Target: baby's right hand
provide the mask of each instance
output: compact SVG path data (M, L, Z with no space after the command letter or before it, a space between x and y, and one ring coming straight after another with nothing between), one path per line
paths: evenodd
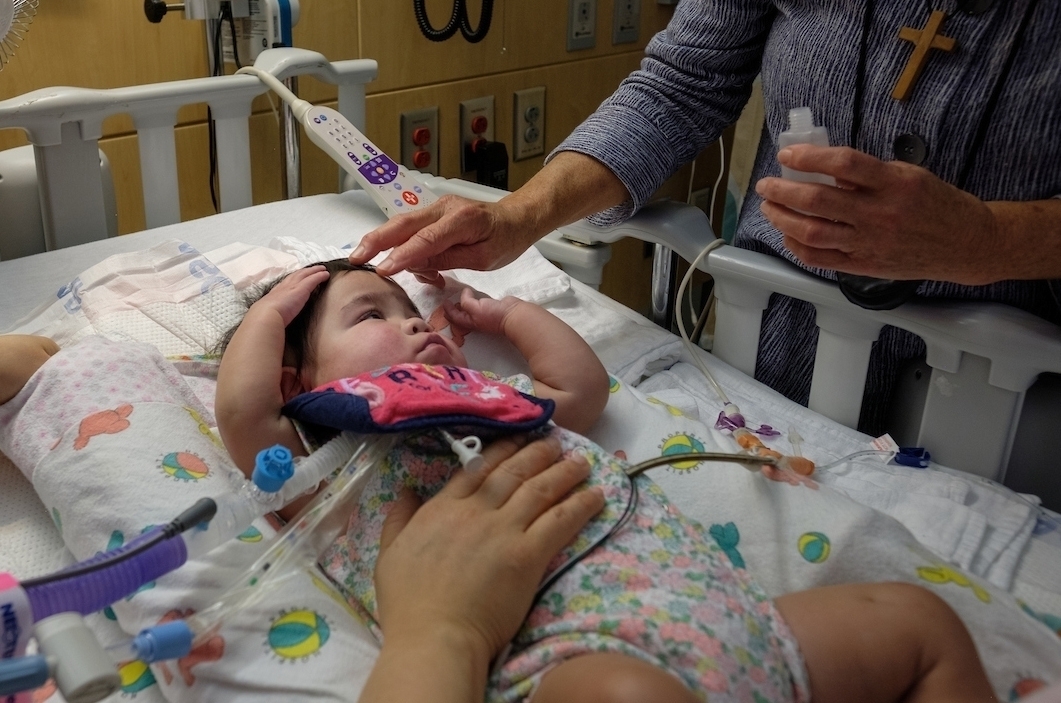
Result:
M475 330L492 334L504 334L504 321L509 312L523 301L511 296L498 300L467 286L462 292L458 303L444 301L443 307L446 318L466 330Z
M276 311L281 317L286 328L303 308L314 289L319 285L327 281L330 275L323 265L315 265L300 269L288 275L264 296L252 305L252 309L271 309Z

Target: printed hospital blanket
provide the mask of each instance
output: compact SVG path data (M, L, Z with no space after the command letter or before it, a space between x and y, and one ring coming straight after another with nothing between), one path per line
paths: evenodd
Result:
M677 506L704 525L736 564L743 561L771 594L844 580L909 580L929 586L949 600L970 627L982 652L1010 652L985 662L1002 700L1016 699L1043 681L1060 679L1055 632L1061 628L1061 609L1019 607L1006 593L959 567L962 560L924 523L913 535L886 517L814 481L818 488L774 482L735 466L682 463L650 472ZM192 359L175 362L185 381L181 387L157 356L145 364L167 379L167 392L152 398L133 388L126 401L134 410L123 418L122 402L87 409L108 415L107 428L151 416L150 443L129 443L130 431L90 434L83 450L72 450L81 429L33 428L51 439L68 436L69 464L34 462L32 449L18 463L34 480L68 545L80 559L125 541L146 526L166 521L199 497L213 495L230 485L231 466L210 437L214 363ZM218 637L183 660L146 668L131 663L123 668L123 699L184 701L297 700L314 696L324 700L354 700L375 657L375 645L352 615L313 574L305 574L284 590L228 623ZM149 342L172 353L202 352L239 312L234 293L251 281L243 255L264 256L256 265L279 272L320 256L295 247L287 258L245 247L205 256L178 243L170 243L71 285L29 333L53 330L68 343L89 335ZM727 437L708 428L714 417L697 398L662 389L674 379L657 373L654 399L629 387L649 364L665 361L675 345L666 348L647 329L633 325L600 330L595 347L616 379L609 405L590 438L612 451L626 453L631 461L695 448L735 450ZM223 586L258 556L275 527L262 519L239 540L143 589L101 618L116 617L126 632L211 604ZM165 281L170 288L129 300L112 293L142 266L165 268L168 262L182 273ZM556 277L540 301L562 317L572 314L571 288ZM476 286L496 295L501 291L485 278ZM327 659L333 650L346 657L337 669ZM728 377L722 381L731 394L740 385ZM490 349L489 357L504 360L504 349ZM496 369L509 374L521 369L499 365ZM27 394L0 409L19 406ZM639 356L622 356L635 346ZM99 449L101 460L88 461Z
M33 484L72 553L80 560L122 545L153 525L163 524L202 497L217 497L243 482L212 428L212 416L171 364L150 345L109 341L92 335L63 350L46 363L14 399L0 407L0 451L11 457ZM353 700L379 649L372 637L321 576L311 571L295 573L277 589L264 592L262 600L226 620L220 630L180 660L147 665L134 661L121 664L122 693L117 700L158 701L240 701ZM264 551L279 523L262 517L236 539L143 587L93 618L105 647L152 625L189 615L211 605Z
M195 500L230 489L239 476L217 444L209 412L152 347L90 338L52 358L14 400L0 408L0 449L17 456L78 559L120 544L150 525L162 523ZM970 629L1002 701L1061 678L1061 639L1005 592L934 555L893 519L848 499L811 478L756 474L731 464L706 464L689 460L650 472L676 505L703 526L736 568L747 568L771 595L843 581L900 580L927 586L952 605ZM144 667L132 661L123 666L124 691L147 703L160 691L169 701L354 700L376 656L374 641L353 613L316 573L301 573L259 603L226 622L218 634L182 660ZM262 519L237 540L141 589L106 612L128 632L207 607L221 590L259 556L276 526ZM731 451L729 440L674 406L646 397L616 380L604 422L598 428L596 440L637 460L640 453L680 455L690 448ZM69 383L87 384L93 392L57 410L44 396ZM12 434L34 435L39 441L12 450ZM34 407L56 420L46 428L31 421ZM103 379L94 371L115 364Z
M634 463L663 454L675 457L675 464L650 470L648 474L685 515L701 523L735 565L750 570L771 596L845 582L903 581L927 587L951 605L969 629L1000 700L1014 700L1046 684L1061 680L1061 620L1056 614L1036 612L1004 590L937 555L894 518L850 499L817 479L767 470L756 474L737 464L680 459L690 451L737 452L736 441L700 421L698 406L679 394L647 395L613 378L609 405L603 418L587 435L597 443Z

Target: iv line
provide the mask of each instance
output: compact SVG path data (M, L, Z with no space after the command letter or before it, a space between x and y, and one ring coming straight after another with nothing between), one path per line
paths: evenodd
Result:
M689 335L685 328L680 309L680 302L684 297L686 288L691 279L692 275L701 261L713 250L725 244L722 239L716 239L707 245L691 263L679 286L677 294L679 313L676 317L677 324L683 344L691 356L695 364L703 374L717 395L724 405L731 405L731 401L708 369L699 355L700 350L693 345Z

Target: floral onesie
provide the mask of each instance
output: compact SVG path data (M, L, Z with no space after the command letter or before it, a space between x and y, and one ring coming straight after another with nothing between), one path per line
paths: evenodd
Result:
M630 506L635 510L628 521L568 570L538 599L512 643L507 659L494 670L488 685L488 699L507 702L528 700L544 673L566 659L585 653L610 652L633 656L669 671L700 696L713 702L809 701L808 681L797 644L773 604L745 570L736 569L700 525L681 516L656 485L643 475L631 481L624 472L624 464L585 438L552 426L566 453L579 452L588 458L593 469L587 484L603 487L607 505L550 565L548 575L611 530ZM378 637L373 576L384 518L402 486L412 486L423 500L437 493L460 465L453 454L432 453L416 436L391 452L366 486L345 533L324 554L320 563L356 607L364 611ZM505 381L529 393L529 378L518 377Z

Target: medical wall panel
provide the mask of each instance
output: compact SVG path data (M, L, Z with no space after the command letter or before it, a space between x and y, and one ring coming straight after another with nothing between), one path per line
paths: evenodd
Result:
M422 35L416 23L412 2L405 0L359 0L362 57L380 60L380 78L368 87L370 92L381 92L553 64L571 62L620 53L641 52L652 35L664 28L674 8L647 1L641 3L641 25L638 42L612 45L612 1L597 1L596 42L595 48L568 52L566 47L568 0L495 0L492 25L483 41L473 44L464 41L459 34L444 43L431 42ZM454 0L427 0L425 6L433 26L439 29L449 19ZM473 27L479 23L481 0L468 0L468 13Z

